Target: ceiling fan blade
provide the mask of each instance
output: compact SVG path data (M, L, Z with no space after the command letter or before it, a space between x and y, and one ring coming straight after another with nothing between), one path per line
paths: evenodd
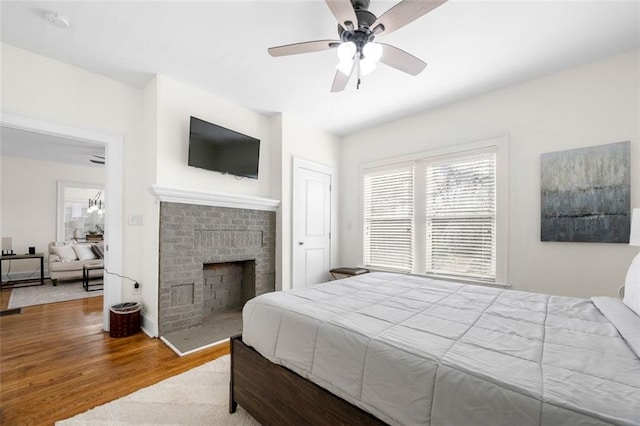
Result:
M393 68L415 76L424 70L427 64L418 58L400 49L390 45L382 43L378 43L382 46L383 52L380 61L381 62Z
M384 28L384 34L388 34L408 24L446 2L448 0L404 0L394 6L377 19L371 27L372 30L377 33L376 28L381 24Z
M104 160L105 158L105 156L96 154L93 154L94 157Z
M268 48L268 52L271 56L275 57L298 54L320 51L326 50L338 47L341 42L338 40L318 40L314 41L304 42Z
M329 8L339 23L343 28L347 30L351 30L358 27L358 22L356 14L354 9L350 0L325 0ZM349 23L350 23L352 28L349 28Z
M337 69L335 74L331 89L332 93L343 91L348 83L355 67L355 61L348 76L341 71Z
M88 160L93 163L100 164L104 165L106 163L103 161L95 160L93 159Z

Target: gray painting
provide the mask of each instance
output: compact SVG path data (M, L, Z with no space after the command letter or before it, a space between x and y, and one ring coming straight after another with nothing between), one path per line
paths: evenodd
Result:
M541 241L622 243L629 243L630 221L630 141L544 154L541 157Z

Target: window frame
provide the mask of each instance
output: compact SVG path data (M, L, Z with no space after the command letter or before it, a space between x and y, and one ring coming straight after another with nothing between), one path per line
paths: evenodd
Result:
M440 279L452 280L487 285L494 285L508 287L508 244L509 238L508 229L509 206L508 202L509 188L509 134L497 136L468 143L459 144L361 164L358 175L359 208L358 221L359 238L358 249L358 261L360 265L364 265L364 176L369 173L392 169L403 164L415 163L414 187L414 257L412 274ZM426 168L422 163L448 157L470 155L494 148L496 157L496 268L495 281L476 280L457 276L450 276L442 274L432 275L425 272L426 239L425 234L425 216L426 206L425 173Z

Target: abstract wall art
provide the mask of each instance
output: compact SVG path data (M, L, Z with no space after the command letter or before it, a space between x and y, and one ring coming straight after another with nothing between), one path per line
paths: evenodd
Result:
M630 142L616 143L542 154L541 159L541 241L619 243L628 243L630 228Z

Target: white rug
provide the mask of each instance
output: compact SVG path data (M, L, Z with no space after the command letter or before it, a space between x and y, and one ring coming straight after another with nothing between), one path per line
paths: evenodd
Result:
M91 297L103 296L103 290L90 291L86 292L82 286L82 281L61 281L54 287L50 281L45 281L45 284L41 286L34 286L18 288L13 288L8 305L8 309L20 308L21 307L45 304Z
M75 425L211 425L221 426L234 425L259 426L258 422L239 406L235 414L228 413L230 358L228 355L135 392L129 395L68 419L56 422L56 425L66 426Z

